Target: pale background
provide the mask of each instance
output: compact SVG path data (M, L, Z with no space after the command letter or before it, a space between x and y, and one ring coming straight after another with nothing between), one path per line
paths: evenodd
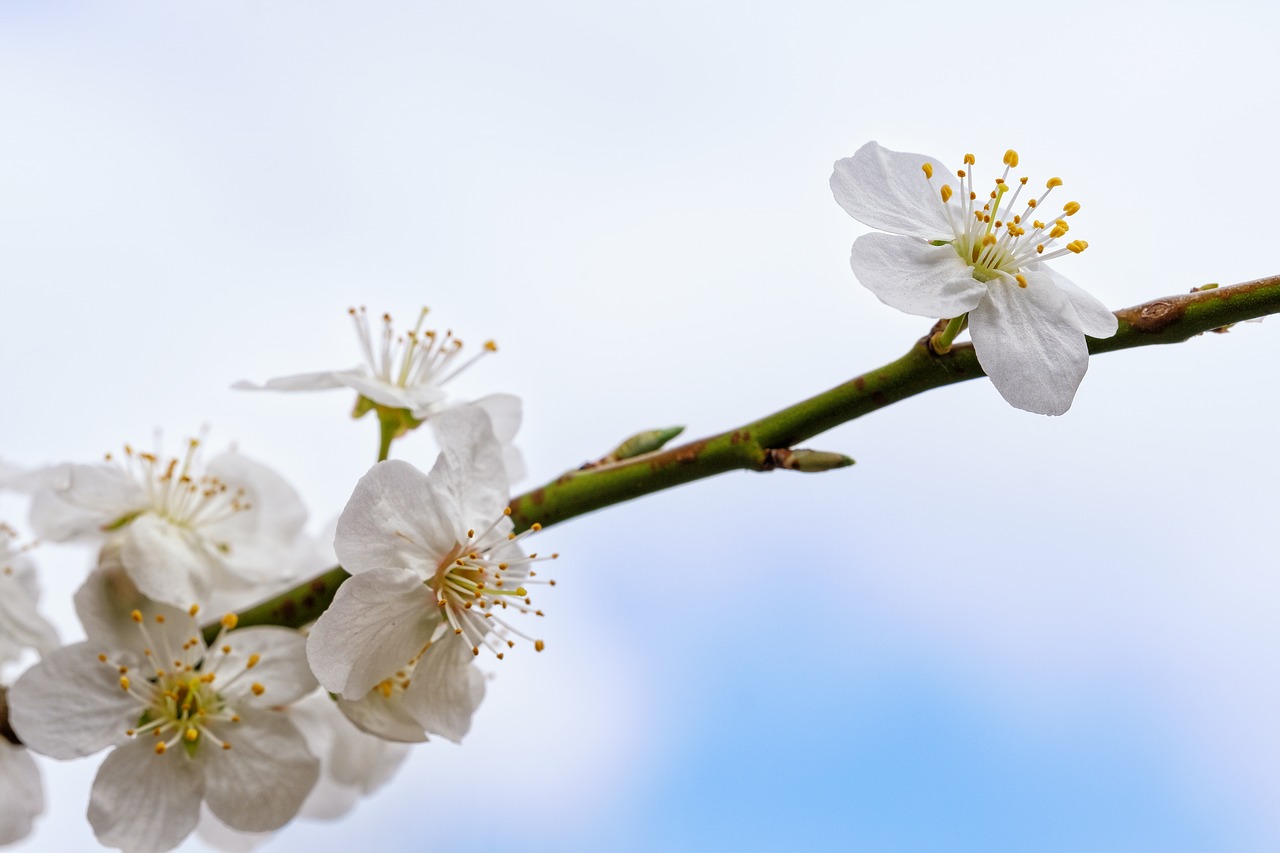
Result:
M175 440L209 423L214 447L230 441L280 469L304 494L316 529L338 513L377 445L374 424L346 420L350 394L260 396L229 391L232 381L356 363L346 307L356 303L409 320L422 303L467 340L497 339L502 351L470 373L461 391L522 394L531 487L643 428L685 423L694 436L734 426L898 356L928 324L885 308L855 283L846 259L859 227L829 197L830 164L870 139L953 163L972 150L984 181L1009 146L1035 181L1059 174L1084 208L1072 224L1092 248L1057 267L1112 306L1276 273L1277 14L1256 3L925 4L684 2L110 3L7 0L0 8L0 357L5 405L0 457L25 464L91 459L161 428ZM732 474L570 522L540 536L539 548L560 551L559 587L542 597L548 652L511 655L499 666L467 742L420 747L395 783L338 824L295 824L266 848L474 851L856 850L861 851L1259 851L1280 849L1280 583L1275 539L1278 321L1179 345L1097 358L1069 415L1052 420L1009 409L985 381L927 393L810 442L857 457L857 467L823 476ZM93 842L83 814L95 762L41 764L52 805L26 849L76 848ZM75 637L67 596L84 574L84 555L44 546L45 608ZM427 468L432 445L416 435L395 453Z

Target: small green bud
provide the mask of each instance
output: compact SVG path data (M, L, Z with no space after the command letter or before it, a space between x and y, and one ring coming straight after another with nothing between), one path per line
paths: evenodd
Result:
M601 461L616 461L631 458L660 449L667 443L685 431L683 425L669 428L650 430L638 433L625 440Z

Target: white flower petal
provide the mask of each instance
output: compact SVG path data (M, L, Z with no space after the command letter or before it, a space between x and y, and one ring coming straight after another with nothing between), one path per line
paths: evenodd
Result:
M195 831L196 837L206 844L224 853L249 853L270 839L274 833L247 833L232 829L220 821L205 805L201 810L199 821Z
M69 759L89 755L123 739L127 728L138 721L129 717L137 710L137 703L119 685L119 674L97 658L102 648L96 642L86 641L53 651L20 677L9 691L9 711L11 724L25 744L37 752L58 759Z
M388 460L377 464L358 482L351 497L338 520L334 546L342 566L352 574L380 568L420 568L424 571L434 571L436 565L458 542L458 527L464 525L458 499L441 476L427 476L406 461Z
M366 795L371 794L391 779L410 752L410 747L401 743L392 743L380 738L368 735L358 729L339 713L338 728L328 766L328 774L340 785L349 786Z
M203 744L200 757L206 769L207 785L204 798L216 817L232 829L255 832L278 829L294 817L319 776L319 761L309 752L305 739L285 712L247 708L240 711L241 722L220 727L217 734L231 744L231 749L216 749L213 744Z
M381 406L387 406L391 409L415 409L417 402L405 389L367 375L351 373L340 378L340 382L360 395L368 398ZM441 390L436 398L443 398L445 393Z
M158 642L167 636L172 647L181 647L190 624L187 612L172 606L154 602L142 595L117 559L119 549L107 546L100 556L99 567L91 573L74 595L75 609L87 636L99 646L99 651L114 650L128 650L140 655L146 643L138 625L131 618L132 611L137 610L142 614L151 636ZM163 625L154 622L157 615L165 617Z
M183 608L205 600L205 592L210 588L219 568L195 533L148 512L138 517L120 532L120 563L141 593L155 601Z
M30 521L33 529L41 539L61 542L84 536L100 536L103 527L144 509L147 504L145 492L137 482L118 466L104 464L64 464L48 470L46 487L36 489L30 512Z
M978 360L1003 398L1015 407L1039 414L1060 415L1069 409L1076 391L1088 367L1088 353L1079 317L1065 293L1058 288L1047 274L1042 272L1027 272L1028 287L1021 288L1011 279L992 282L987 296L969 315L970 331Z
M27 750L0 738L0 788L4 795L0 797L0 845L12 843L27 836L31 831L34 819L44 811L44 800L41 780L37 766Z
M527 472L522 453L513 443L522 421L522 403L519 397L509 394L495 394L477 399L471 404L480 408L489 416L494 433L502 451L502 456L507 485L523 480Z
M951 238L952 232L939 195L941 184L947 180L950 171L935 159L924 155L891 151L873 141L865 144L851 157L836 162L830 183L835 199L846 212L865 225L893 234L913 236L927 239ZM932 187L921 168L926 163L930 164L939 183Z
M33 648L42 654L50 652L58 647L59 643L56 628L36 611L38 592L34 569L25 555L9 555L4 565L11 573L0 575L0 648L10 646L16 649ZM0 548L0 559L6 555ZM0 659L7 659L1 654Z
M883 302L906 313L933 318L952 318L971 310L980 302L987 290L987 285L973 278L971 268L962 261L950 245L932 246L915 238L869 233L858 238L852 247L851 265L858 280Z
M92 787L88 817L98 839L103 845L125 849L134 853L159 853L176 847L196 826L205 785L201 764L190 759L182 749L171 750L163 755L155 755L153 738L140 737L110 753L100 767Z
M402 694L397 693L386 697L377 689L369 691L359 700L338 699L338 707L350 724L362 732L379 739L404 743L419 743L427 740L422 724L411 715L404 705Z
M473 652L462 639L449 634L425 651L417 666L411 685L404 695L404 705L426 731L459 743L469 729L472 717L484 694L484 679L474 664Z
M236 390L267 390L287 392L300 391L327 390L345 386L337 377L346 373L361 373L360 368L349 371L327 371L299 374L273 378L260 385L246 380L237 381L231 387Z
M1039 270L1050 275L1054 284L1066 295L1080 320L1082 328L1085 334L1095 338L1108 338L1115 334L1118 328L1118 318L1099 300L1081 288L1069 279L1045 265Z
M288 705L315 690L317 682L308 665L306 655L306 637L298 631L276 626L245 627L225 634L222 644L231 648L229 653L211 652L209 667L220 676L214 686L244 670L251 655L258 655L259 659L248 675L239 679L220 695L235 700L236 706L265 707ZM266 688L257 696L250 689L255 682Z
M468 526L487 525L497 518L509 502L509 488L502 452L486 410L473 403L448 409L433 419L435 433L441 448L441 456L432 472L432 478L443 477L461 508L461 521Z
M433 595L416 573L405 569L376 569L351 577L341 585L333 601L312 628L307 643L307 657L313 672L325 689L351 699L359 699L373 687L410 661L428 642L441 617Z

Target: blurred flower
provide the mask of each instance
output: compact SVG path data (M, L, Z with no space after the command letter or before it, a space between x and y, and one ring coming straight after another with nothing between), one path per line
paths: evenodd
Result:
M44 811L44 801L41 781L37 765L24 747L15 745L0 736L0 789L4 792L0 799L0 844L8 844L26 837L31 831L35 817Z
M260 385L244 380L236 382L232 387L241 390L310 391L348 387L361 395L354 412L358 416L375 407L407 411L412 421L403 424L403 429L411 429L455 405L446 402L447 393L444 386L484 356L497 351L494 340L485 341L480 350L469 358L462 359L463 343L449 329L443 333L422 328L429 311L423 308L413 329L400 335L396 333L391 316L383 313L381 335L372 332L366 310L350 308L364 358L364 364L353 368L292 375L270 379ZM509 481L514 482L524 478L524 463L520 452L512 443L521 421L521 404L519 398L509 394L494 394L471 402L489 413L495 435L502 446Z
M101 765L92 788L88 814L98 839L104 844L139 851L164 851L177 845L195 828L202 800L226 825L249 832L277 829L295 816L318 777L319 766L284 707L316 688L305 661L303 637L295 631L272 627L234 629L235 617L226 617L216 641L207 649L195 620L196 607L185 612L157 603L131 612L132 637L115 630L99 638L91 626L111 620L115 603L104 598L108 585L86 585L77 596L77 607L92 612L89 640L54 651L25 673L11 689L11 723L23 741L34 750L58 759L76 758L116 745Z
M530 564L540 558L523 552L509 516L507 485L500 452L486 415L472 407L459 407L441 417L438 427L442 451L429 475L396 459L378 463L361 479L339 520L335 548L344 568L352 574L310 632L307 657L323 687L342 696L341 708L363 730L395 741L423 740L425 731L458 741L469 728L471 716L483 695L483 680L470 662L483 645L501 658L521 633L502 618L505 611L533 612L526 585L534 583Z
M39 594L34 567L25 550L15 546L16 533L6 525L0 523L0 665L17 661L25 649L33 649L42 654L52 651L59 643L56 629L36 611L36 604Z
M102 565L119 564L146 597L180 607L194 601L216 611L235 608L258 596L261 588L278 586L278 575L288 564L307 513L294 489L272 470L236 452L225 452L203 465L198 440L191 438L181 459L135 450L126 444L122 458L97 464L67 464L50 469L45 488L36 491L31 511L31 525L45 540L60 541L89 537L103 540Z
M1062 181L1051 177L1042 196L1027 200L1019 213L1015 206L1028 178L1019 178L1012 189L1006 179L1019 162L1013 150L1004 155L1004 172L989 195L980 196L967 169L974 164L974 155L964 155L966 169L957 171L958 185L933 185L952 173L938 161L923 155L890 151L870 141L849 158L837 161L830 183L837 202L856 220L886 233L865 234L855 241L850 262L860 282L885 303L905 312L928 317L956 318L966 314L977 358L1001 395L1015 407L1042 414L1066 413L1089 364L1085 336L1108 338L1118 329L1115 316L1101 303L1043 262L1085 250L1087 243L1076 239L1057 249L1051 247L1069 231L1067 219L1081 208L1074 200L1065 204L1059 213L1041 213L1045 200Z
M26 650L33 649L43 655L58 647L57 633L53 626L35 611L38 592L33 564L23 549L14 546L15 532L6 525L0 523L0 665L18 662ZM34 819L45 810L39 768L23 746L10 743L4 730L0 728L0 805L0 844L7 844L25 837L31 832ZM7 704L6 698L0 689L0 723L4 722Z

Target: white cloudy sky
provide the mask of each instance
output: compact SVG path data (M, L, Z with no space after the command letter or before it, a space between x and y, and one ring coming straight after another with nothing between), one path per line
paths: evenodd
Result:
M231 381L348 364L357 357L344 309L358 303L408 319L423 303L467 339L497 338L502 352L469 374L466 392L515 391L527 401L523 442L534 482L578 464L640 428L685 423L694 435L730 427L897 357L924 328L858 288L846 261L858 227L829 198L830 164L870 139L954 163L968 150L988 165L1013 146L1033 179L1059 175L1085 208L1072 223L1091 248L1059 268L1114 306L1275 273L1276 15L1255 4L1093 3L966 7L953 4L489 2L84 3L13 0L0 8L0 274L5 417L0 457L26 464L97 457L107 449L200 428L279 468L304 494L318 528L339 511L377 446L372 423L348 421L344 394L286 398L230 392ZM512 657L498 668L467 743L419 748L396 784L337 825L294 826L267 849L601 850L1271 850L1280 845L1280 618L1275 540L1276 321L1169 347L1098 358L1067 417L1046 420L1009 409L985 381L935 391L834 431L811 444L856 456L859 466L819 477L737 473L549 529L562 583L546 601L548 653ZM93 766L42 764L52 804L28 849L87 844L84 806ZM47 608L75 635L66 596L82 577L84 555L43 547ZM427 467L432 447L415 436L396 453ZM22 506L7 497L0 507L16 523Z

